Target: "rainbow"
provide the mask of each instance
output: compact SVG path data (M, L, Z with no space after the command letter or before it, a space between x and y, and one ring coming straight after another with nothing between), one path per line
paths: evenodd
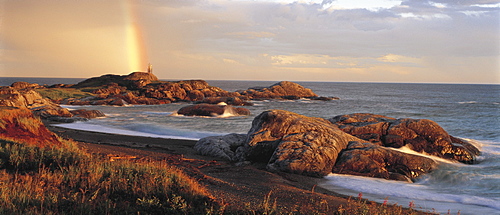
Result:
M141 26L138 22L137 10L132 0L126 1L126 45L128 62L130 71L141 71L148 66L147 58L148 59L143 37L142 36L142 31Z

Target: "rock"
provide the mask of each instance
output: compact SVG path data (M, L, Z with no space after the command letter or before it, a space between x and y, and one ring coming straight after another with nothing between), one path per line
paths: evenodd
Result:
M128 105L128 103L122 99L117 97L113 98L112 98L110 102L109 101L108 105L120 106L124 106Z
M115 83L111 83L106 86L102 88L97 89L92 91L93 94L100 94L111 95L115 95L120 94L126 92L126 87L119 86L119 85Z
M145 72L133 72L123 78L125 80L130 80L134 81L143 80L152 82L156 81L160 81L159 80L154 74Z
M6 106L22 108L27 108L33 111L34 114L39 116L45 119L46 118L54 116L70 117L73 116L66 108L63 108L47 99L43 98L39 93L31 89L20 89L18 90L11 87L2 87L0 90L0 106Z
M191 90L198 90L205 89L210 87L208 83L206 81L202 80L184 80L182 81L178 81L177 84L178 84L184 89L188 91Z
M333 169L333 173L347 174L396 180L405 181L413 181L418 177L437 168L438 163L432 159L416 155L405 153L388 148L376 145L372 143L365 143L354 141L349 143L347 148L340 155Z
M88 118L78 117L67 117L55 116L51 116L53 117L49 117L46 119L53 122L66 123L72 123L77 122L86 121L90 120Z
M344 131L350 134L378 145L390 147L399 148L403 146L407 146L411 149L418 152L425 153L443 158L459 161L465 163L473 163L477 155L479 155L479 150L471 144L466 141L451 136L441 127L433 121L425 119L408 119L410 118L397 119L380 115L370 114L357 114L343 115L334 117L329 120Z
M248 97L251 99L297 99L311 97L318 97L318 95L314 93L311 89L306 88L296 83L291 82L287 81L283 81L270 86L271 87L255 88L251 88L245 91L238 92L242 95Z
M73 117L73 115L68 109L60 107L61 106L40 106L42 107L33 108L31 109L35 115L39 116L43 119L49 119L53 117Z
M30 88L32 89L41 88L43 87L38 84L34 83L22 82L15 82L11 84L11 88L12 87L16 89L25 89Z
M88 119L100 117L104 117L105 115L102 111L96 110L91 110L81 109L77 109L79 110L74 110L70 111L74 116L75 117L87 118Z
M202 104L194 104L196 105L192 105L184 107L178 110L177 113L181 115L190 116L218 116L226 114L235 115L250 115L250 111L248 109L244 108L235 107L228 105L222 105Z
M187 94L187 98L191 101L199 101L204 99L205 97L204 93L203 93L199 90L189 90Z
M253 120L252 127L248 133L248 138L244 146L237 149L236 156L243 160L247 160L267 163L267 169L271 171L280 171L313 176L323 176L330 173L341 150L347 147L348 142L353 141L362 141L362 140L343 132L327 120L320 118L308 117L287 111L279 110L270 110L262 113Z
M307 97L307 99L315 100L324 101L338 100L341 98L337 97L327 97L321 96L318 96L314 97Z
M38 117L35 117L29 109L23 108L0 106L0 139L31 145L42 147L62 146L62 142L58 136L48 130Z
M44 119L52 120L53 119L59 122L66 121L80 121L80 119L62 119L65 118L70 118L77 114L79 118L92 118L101 116L105 116L102 112L94 110L78 110L71 112L66 108L64 108L52 102L48 99L44 98L37 92L33 90L29 89L21 89L17 90L11 87L4 87L0 89L0 106L8 106L22 108L27 108L31 110L35 115L40 117Z
M224 103L228 105L237 106L253 106L253 104L252 103L240 98L241 97L208 97L198 102L200 103L217 104Z
M111 74L103 75L99 77L95 77L87 79L72 86L74 88L100 87L105 86L109 84L114 83L118 84L119 86L126 87L130 89L137 89L145 86L150 83L158 81L158 78L154 75L150 73L140 72L134 72L128 75L115 75Z
M199 140L194 147L195 150L202 155L207 155L217 157L231 161L235 161L239 159L235 156L235 152L237 148L243 145L246 139L247 135L245 134L237 134L234 133L223 136L216 136L206 137Z
M17 89L10 87L0 87L0 105L4 106L21 107L25 107L29 108L41 106L52 105L56 105L47 99L43 99L41 95L37 92L31 89Z

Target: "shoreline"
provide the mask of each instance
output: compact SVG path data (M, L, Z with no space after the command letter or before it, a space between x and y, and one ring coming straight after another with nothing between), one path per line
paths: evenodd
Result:
M91 153L103 155L110 158L115 157L126 159L144 159L165 161L177 167L198 180L211 194L224 202L232 209L243 210L249 206L260 205L266 196L270 194L272 198L276 199L277 205L292 208L299 206L304 207L314 206L319 202L327 203L326 207L335 208L348 203L349 197L320 187L320 178L316 178L282 172L274 173L267 171L264 164L251 164L239 165L217 158L199 155L193 148L197 140L170 139L112 134L78 130L55 126L50 123L45 122L48 129L63 138L78 141L80 146Z

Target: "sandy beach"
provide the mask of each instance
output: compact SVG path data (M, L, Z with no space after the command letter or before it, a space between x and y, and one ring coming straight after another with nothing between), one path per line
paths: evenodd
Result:
M211 193L226 204L230 208L238 210L255 206L261 204L267 194L271 193L271 199L276 201L278 205L292 209L300 206L303 212L309 208L327 211L347 202L346 196L329 191L315 185L321 179L286 173L272 173L265 170L265 164L256 164L238 165L211 157L198 155L193 148L196 142L192 140L165 139L111 134L74 130L50 125L46 125L49 129L62 137L72 139L79 142L82 147L92 153L102 155L114 159L150 159L164 161L181 169L204 185ZM324 208L317 208L319 201Z

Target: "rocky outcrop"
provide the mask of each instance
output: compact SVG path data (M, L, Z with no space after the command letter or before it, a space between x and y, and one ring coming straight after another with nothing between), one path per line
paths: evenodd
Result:
M86 117L96 115L103 116L104 114L102 112L82 110L77 110L79 116L74 117L76 115L67 109L60 106L54 103L50 100L42 97L39 93L34 90L30 89L15 89L12 87L0 87L0 106L16 107L21 108L26 108L30 109L33 113L43 119L47 119L62 122L71 122L76 121L85 120L93 117Z
M114 74L103 75L99 77L95 77L87 79L72 86L73 88L77 88L98 87L105 86L112 83L116 83L120 86L126 87L129 89L137 89L142 87L153 82L158 81L157 77L150 73L140 72L134 72L128 75L112 75Z
M123 78L125 80L130 80L134 81L143 80L152 82L156 81L160 81L159 80L154 74L145 72L133 72Z
M11 87L2 87L0 90L0 106L5 106L25 108L31 109L37 115L43 118L47 118L51 116L56 116L71 117L72 115L68 110L59 106L48 99L44 98L37 92L31 89L15 89Z
M259 87L237 92L229 92L218 87L210 86L205 80L165 81L161 81L151 73L139 72L134 72L128 75L117 75L109 74L87 79L74 85L53 85L48 88L59 88L63 93L65 88L75 88L93 95L81 98L69 98L57 100L58 104L79 105L116 105L139 104L165 104L173 102L182 102L187 101L212 104L218 104L222 102L235 106L248 106L253 104L248 101L254 99L260 100L265 99L285 99L292 100L304 98L326 101L336 99L336 97L319 97L311 90L293 82L283 81L268 87ZM15 86L21 88L29 87L34 89L38 86L27 83L16 83Z
M325 119L309 117L286 111L280 110L270 110L262 113L254 119L245 144L237 150L241 158L246 160L262 162L266 162L268 170L273 171L280 171L300 174L312 176L322 176L330 174L338 155L347 145L349 141L362 141L342 131Z
M38 84L34 83L22 82L15 82L11 84L11 87L17 89L27 89L29 88L31 89L44 88Z
M62 146L62 143L58 137L47 129L37 116L36 118L29 109L23 108L0 106L0 139L22 143L42 147Z
M243 96L247 97L250 99L295 99L313 97L318 97L318 95L314 93L311 89L306 88L296 83L291 82L287 81L283 81L272 85L269 87L263 87L259 88L257 87L253 88L249 88L248 90L238 92Z
M178 114L186 116L216 116L229 115L233 116L242 115L250 115L250 111L248 109L239 107L235 107L228 105L223 105L201 104L196 104L194 105L190 105L182 108L177 111L177 115Z
M477 155L479 155L479 150L471 144L466 141L451 136L441 127L436 122L425 119L411 119L407 118L397 119L380 115L359 113L355 114L337 116L330 119L332 123L336 124L339 128L345 132L360 138L382 146L398 148L405 146L415 151L432 155L447 159L459 161L465 163L473 163Z
M429 158L404 152L396 149L387 140L406 138L398 147L405 146L413 150L430 154L437 152L444 158L463 161L456 158L466 158L480 153L474 146L454 137L450 136L434 122L427 120L397 119L380 115L368 114L357 114L338 116L329 121L321 118L308 117L283 110L270 110L262 113L253 120L251 130L245 135L239 135L233 134L220 137L209 137L201 139L194 147L200 154L214 156L232 161L240 162L247 161L266 163L268 171L279 171L314 176L323 176L332 172L336 173L357 175L404 181L413 181L418 177L437 168L437 162ZM391 136L387 135L399 135L400 137ZM465 162L470 163L470 159Z
M438 163L432 159L416 155L409 154L389 148L376 145L372 143L364 143L356 141L351 141L346 148L340 155L333 169L333 173L347 174L396 180L405 181L413 181L418 177L437 168Z
M102 88L97 89L92 91L93 94L97 94L101 96L102 97L106 97L110 95L117 95L126 92L126 87L120 86L118 84L114 83L111 83Z

